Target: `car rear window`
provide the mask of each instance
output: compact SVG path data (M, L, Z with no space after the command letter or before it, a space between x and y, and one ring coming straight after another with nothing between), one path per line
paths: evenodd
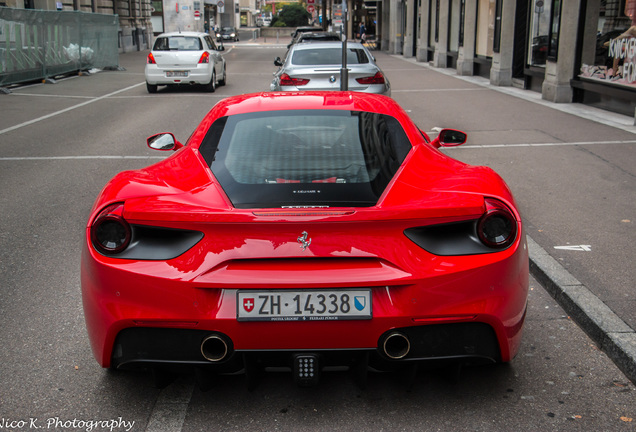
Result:
M395 118L381 114L343 111L300 110L238 115L221 118L212 125L199 149L234 206L240 208L371 206L375 204L409 152L411 146L405 133Z
M168 37L159 37L155 42L153 49L155 51L198 51L203 50L202 44L200 38L195 36L172 36Z
M293 52L291 62L292 64L301 66L308 65L327 65L342 64L342 47L335 48L317 48L298 50ZM347 48L347 64L364 64L369 63L369 59L364 50L359 48Z

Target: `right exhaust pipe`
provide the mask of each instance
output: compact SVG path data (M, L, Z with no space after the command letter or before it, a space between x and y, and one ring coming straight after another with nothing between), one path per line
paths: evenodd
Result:
M229 348L227 342L223 338L218 335L210 335L205 338L201 344L201 353L205 359L211 362L218 362L223 360L227 357L229 352Z
M401 359L407 356L410 350L410 344L409 340L407 336L400 332L393 332L388 335L384 340L382 347L383 351L385 355L392 359Z

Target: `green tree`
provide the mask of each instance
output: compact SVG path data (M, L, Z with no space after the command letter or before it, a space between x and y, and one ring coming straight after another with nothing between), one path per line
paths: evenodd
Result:
M283 6L283 7L277 17L274 17L272 21L272 26L278 26L275 24L279 21L283 22L286 26L291 27L306 26L311 18L311 14L309 14L304 6L300 4L291 4Z

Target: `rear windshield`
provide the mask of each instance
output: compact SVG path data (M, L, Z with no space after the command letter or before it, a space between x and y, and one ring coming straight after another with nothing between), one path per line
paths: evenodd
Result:
M191 36L172 36L168 37L159 37L155 42L153 49L155 51L199 51L203 50L202 44L200 38Z
M291 63L295 65L333 65L342 63L342 47L335 48L316 48L301 50L297 50L293 52ZM347 48L347 64L362 64L369 63L369 59L363 49L357 48Z
M411 145L398 121L392 117L380 114L342 111L299 110L239 115L218 119L211 127L199 149L234 206L240 208L371 206L375 204L409 152Z

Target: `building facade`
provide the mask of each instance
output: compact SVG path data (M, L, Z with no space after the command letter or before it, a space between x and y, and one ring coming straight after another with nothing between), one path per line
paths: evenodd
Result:
M455 68L459 75L478 75L488 78L494 86L514 86L541 93L543 99L558 103L580 102L618 113L636 117L636 0L383 0L381 16L383 31L381 35L382 49L390 53L412 57L440 68Z

